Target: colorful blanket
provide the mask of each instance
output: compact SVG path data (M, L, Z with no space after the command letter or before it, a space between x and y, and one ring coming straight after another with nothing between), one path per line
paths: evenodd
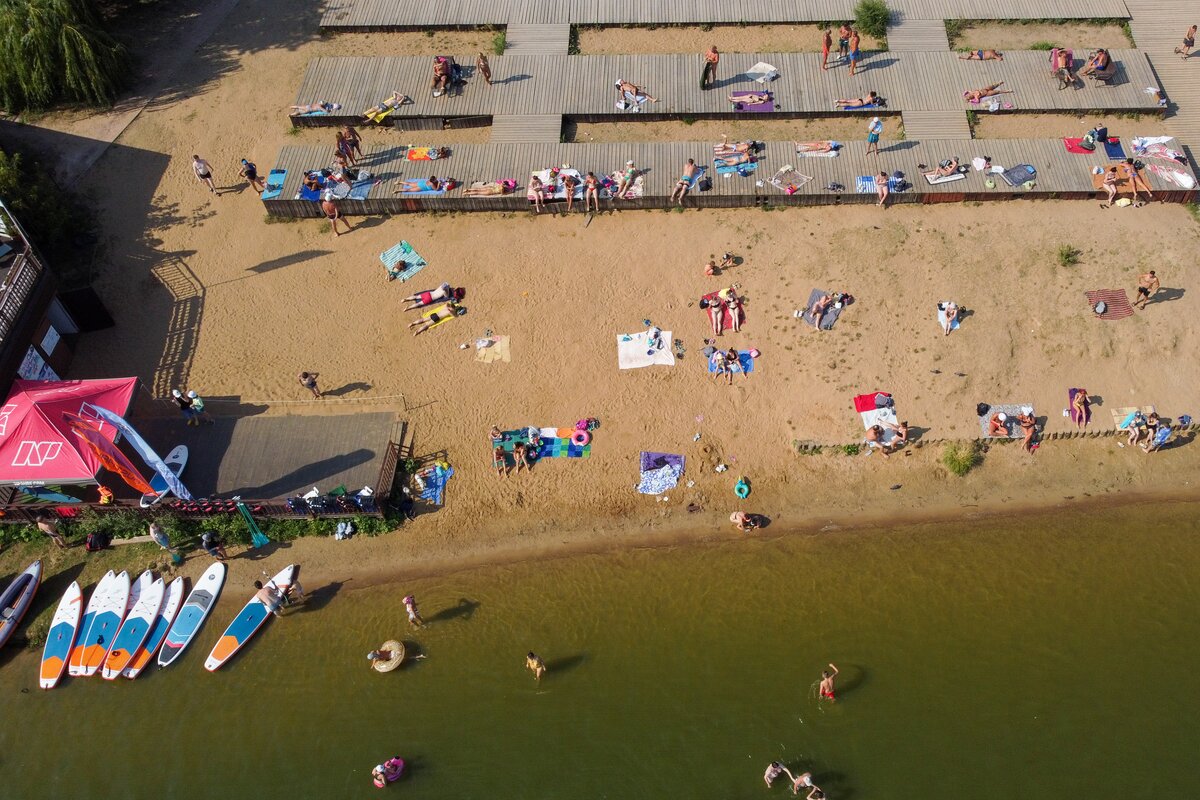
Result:
M537 452L537 458L586 458L590 456L592 443L581 446L572 443L570 439L575 432L575 428L539 428L538 431L541 444ZM513 448L517 442L529 442L529 428L503 432L500 444L504 449L508 466L515 466L512 456Z
M727 306L719 301L719 292L715 291L705 295L701 299L707 300L711 304L706 311L711 323L714 313L722 314L721 331L732 330L734 326L734 321L731 314L727 313ZM745 323L746 317L743 303L739 303L738 314L739 314L738 325L739 327Z
M740 371L746 374L753 372L755 360L748 350L739 350L738 355L739 367ZM709 374L718 372L717 359L718 352L708 359L708 370Z
M877 191L875 176L858 176L855 181L856 193L869 194ZM901 182L893 177L888 177L888 188L890 193L900 193L904 191L901 187Z
M640 456L640 481L636 491L644 494L657 495L675 487L684 470L684 456L674 454L650 452L643 451Z
M453 467L443 467L437 464L432 471L422 476L425 486L420 495L421 499L432 502L436 505L442 505L444 490L448 481L455 473Z
M1110 320L1115 320L1132 316L1134 312L1124 288L1115 290L1098 290L1085 292L1089 307L1094 309L1097 303L1103 301L1107 307L1104 314L1099 315L1099 319Z
M426 266L427 262L417 253L407 241L402 241L380 254L380 259L386 269L388 280L398 279L403 282L411 278Z

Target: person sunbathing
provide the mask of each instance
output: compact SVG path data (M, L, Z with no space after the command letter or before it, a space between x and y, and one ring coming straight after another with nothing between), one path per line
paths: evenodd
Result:
M1007 93L1013 93L1013 90L1003 90L999 88L1005 83L1002 81L981 89L965 91L963 95L964 99L972 103L977 103L985 98Z
M1004 61L1004 57L1002 52L990 49L986 50L981 49L968 51L965 55L958 55L959 60L977 60L981 61L994 60Z
M740 152L717 156L724 166L736 165L746 163L755 163L758 159L753 153L747 152Z
M393 189L393 193L421 192L426 191L438 191L442 189L443 185L442 181L435 176L431 176L427 181L396 180L397 187Z
M1060 82L1060 90L1076 83L1078 77L1072 72L1073 60L1073 56L1065 49L1059 49L1055 54L1052 63L1052 75L1058 78Z
M400 94L399 92L393 91L392 96L389 98L363 112L364 119L369 122L374 121L379 116L397 108L402 105L409 104L413 102L408 96Z
M948 336L953 329L955 323L959 318L960 311L956 303L952 301L946 303L943 312L944 321L942 325L944 331L944 335Z
M726 356L723 351L716 351L711 357L711 361L713 365L713 371L718 380L722 374L728 375L728 384L732 385L732 373L727 362Z
M684 196L691 188L696 176L698 168L695 163L695 159L689 158L684 165L682 173L673 190L670 197L670 202L675 200L678 195L678 202L681 207Z
M336 110L340 110L342 106L337 103L332 103L321 101L315 103L298 105L291 105L292 114L302 114L318 112L331 113Z
M770 102L772 98L770 93L765 92L761 93L744 93L739 96L735 96L731 93L727 98L730 103L737 105L757 105Z
M874 105L878 103L879 98L876 92L872 91L865 97L850 99L841 99L835 100L835 107L840 108L856 108Z
M492 181L477 185L473 185L464 189L463 192L465 196L497 196L506 194L506 187L499 181Z
M527 187L527 199L534 203L535 212L540 214L543 209L546 197L545 187L540 178L536 174L532 174Z
M1009 432L1007 426L1007 415L1003 412L998 412L990 418L988 425L988 437L1009 437Z
M796 153L814 153L831 152L834 150L832 141L818 141L814 142L795 142Z
M566 208L567 214L571 212L576 189L580 184L580 180L574 174L563 174L561 179L566 201Z
M722 304L729 312L733 330L735 332L739 332L741 319L742 302L736 291L741 287L736 283L726 289L722 290L718 293L718 297Z
M936 169L930 172L922 173L927 177L932 178L947 177L959 171L959 161L956 156L951 158L941 161Z
M451 73L451 68L449 60L442 56L436 56L433 62L433 73L431 83L432 96L435 97L441 96L449 86Z
M816 300L808 310L808 315L812 323L816 329L820 330L821 321L823 317L833 303L833 298L828 294L824 294Z
M416 293L402 299L409 304L401 310L408 311L428 306L435 303L448 300L452 302L461 301L465 296L465 288L452 288L448 283L444 283L436 289Z
M1023 435L1022 447L1028 452L1032 453L1034 449L1033 438L1037 431L1036 422L1036 418L1032 413L1028 414L1022 412L1017 416L1017 421L1021 428Z
M435 310L408 325L409 328L415 328L414 337L428 330L435 325L452 317L460 315L466 311L462 308L452 301Z
M728 141L728 135L723 135L722 140L719 144L714 146L714 155L721 156L728 154L754 152L757 147L756 142L752 141L748 142L737 142L730 144Z
M732 384L733 374L740 371L744 377L748 379L748 374L741 364L741 358L736 348L731 348L725 354L724 358L728 369L729 379L729 383Z
M885 433L884 428L877 424L867 429L865 433L865 441L871 449L878 448L886 458L890 455L889 449L884 443L884 437Z
M633 161L630 160L626 162L625 168L621 175L615 196L619 199L625 199L625 196L632 187L638 171Z
M1085 75L1090 75L1096 72L1103 72L1111 63L1111 58L1105 49L1099 49L1092 54L1078 74L1082 76Z
M1108 208L1111 203L1115 200L1117 193L1117 187L1120 180L1116 166L1112 166L1106 172L1102 183L1102 187L1105 191L1107 195L1107 203L1101 204L1101 208Z
M725 303L719 297L709 300L707 309L710 319L712 329L714 336L719 336L723 335L723 324L726 307Z
M636 85L623 79L619 79L614 83L618 96L619 100L631 99L635 103L640 103L646 100L657 103L659 100L649 95L643 88Z

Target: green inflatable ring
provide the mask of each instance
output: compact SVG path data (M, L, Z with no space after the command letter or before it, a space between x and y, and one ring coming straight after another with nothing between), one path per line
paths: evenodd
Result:
M734 485L734 492L736 496L742 499L747 498L750 493L750 487L745 478L743 477Z

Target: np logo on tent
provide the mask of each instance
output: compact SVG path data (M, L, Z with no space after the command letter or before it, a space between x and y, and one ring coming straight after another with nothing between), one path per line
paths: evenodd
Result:
M19 443L12 465L18 467L40 467L57 458L61 451L62 442L50 441L36 441L24 440Z

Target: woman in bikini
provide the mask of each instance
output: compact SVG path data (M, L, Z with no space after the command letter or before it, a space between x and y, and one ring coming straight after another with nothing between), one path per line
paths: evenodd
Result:
M1082 429L1085 427L1088 421L1090 410L1090 399L1085 389L1079 388L1076 392L1071 405L1071 418L1077 423L1077 428Z
M736 290L740 288L736 283L734 285L720 292L718 296L728 310L734 332L740 332L741 313L742 305Z
M840 109L847 108L855 108L874 105L878 103L878 96L876 92L872 91L865 97L850 99L839 99L835 101L835 107Z
M1005 83L1002 81L981 89L964 91L963 98L968 102L977 103L985 98L1007 93L1013 93L1013 90L1003 90L999 88Z
M526 444L522 442L517 442L514 446L513 451L513 455L515 463L515 472L519 473L523 468L528 469L527 450Z
M588 171L584 179L584 186L585 212L589 209L589 203L594 201L595 205L595 212L599 211L598 193L600 182L593 172Z
M959 317L959 309L956 303L951 301L946 303L943 312L944 322L942 326L944 331L945 336L950 335L955 323Z
M507 477L507 456L502 446L496 446L493 451L493 466L497 471L498 476Z
M1033 414L1028 414L1022 413L1017 416L1017 421L1023 433L1023 439L1022 446L1026 451L1031 453L1034 451L1033 438L1036 433L1036 419Z
M344 156L351 166L356 165L356 160L353 154L353 149L350 143L343 131L337 131L335 134L336 152Z
M579 179L571 174L564 174L562 178L562 182L566 198L566 208L568 214L572 209L575 191L579 184Z
M634 162L631 160L626 162L624 171L618 185L616 195L617 199L626 199L626 195L632 187L635 178L638 172Z
M476 68L478 72L484 79L487 85L492 85L492 78L490 66L487 57L483 52L478 52L476 60Z
M317 112L331 113L341 109L341 105L336 103L332 103L320 101L315 103L299 105L292 105L290 108L294 114L303 114Z
M541 213L544 207L545 199L545 189L543 183L537 175L531 175L527 188L527 199L534 203L535 213Z
M710 300L707 310L710 318L713 334L716 336L722 336L724 315L726 311L726 305L718 296Z
M731 94L726 97L731 104L745 106L752 105L756 105L769 102L772 98L771 93L750 93L737 96Z
M970 50L964 55L958 55L959 60L977 60L981 61L994 60L1004 61L1004 57L1002 52L995 50L981 50Z

